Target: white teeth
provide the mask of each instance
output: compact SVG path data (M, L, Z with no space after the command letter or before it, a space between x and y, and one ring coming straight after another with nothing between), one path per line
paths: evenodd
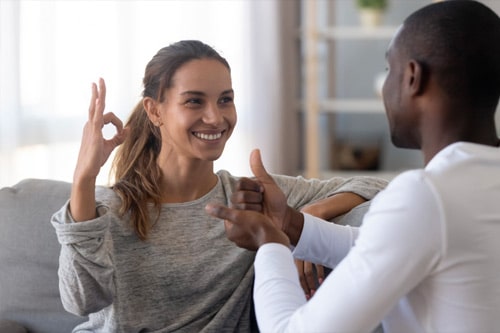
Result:
M211 134L206 134L195 132L194 135L204 140L216 140L221 138L222 134L223 133Z

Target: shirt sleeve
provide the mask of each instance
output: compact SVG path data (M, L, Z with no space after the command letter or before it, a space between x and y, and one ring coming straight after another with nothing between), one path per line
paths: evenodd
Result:
M300 239L293 251L293 256L298 259L310 261L331 268L335 267L347 254L353 246L359 232L359 228L335 224L321 219L308 214L304 213L304 225ZM326 252L325 248L329 249Z
M441 254L442 233L441 224L442 214L431 186L417 173L409 173L393 180L389 187L375 198L366 216L354 245L344 258L329 275L313 297L307 302L299 302L298 294L302 292L297 276L290 273L294 268L291 251L283 246L265 246L258 250L255 263L256 281L254 293L257 319L262 332L367 332L373 330L386 314L436 266ZM315 258L321 250L327 255L340 256L333 252L347 248L355 235L340 228L324 229L322 224L313 221L306 224L296 251L307 260ZM322 237L319 232L337 233L337 235Z
M52 216L51 223L55 229L58 240L61 245L58 274L59 278L59 286L62 304L67 311L77 315L84 316L102 309L112 303L114 287L113 278L114 271L110 248L112 244L108 230L111 217L108 207L102 204L97 203L97 219L75 223L70 214L68 201L61 209Z

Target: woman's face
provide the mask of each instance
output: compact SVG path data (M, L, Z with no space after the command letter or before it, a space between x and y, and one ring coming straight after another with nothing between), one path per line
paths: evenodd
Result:
M186 63L177 70L172 79L172 86L165 91L163 102L158 105L162 125L160 128L162 136L162 151L167 150L169 154L181 155L188 158L213 161L219 158L236 124L237 118L234 101L234 94L229 69L217 60L209 59L196 59Z

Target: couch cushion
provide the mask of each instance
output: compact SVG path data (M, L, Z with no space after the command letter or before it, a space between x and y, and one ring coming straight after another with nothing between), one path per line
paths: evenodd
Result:
M72 328L85 319L66 312L62 307L59 294L57 270L60 247L53 228L50 223L50 217L56 211L69 199L71 184L64 182L51 180L27 179L11 187L0 189L0 319L8 319L16 322L27 328L31 332L49 333L64 332L71 332Z
M4 333L28 333L28 331L23 327L17 323L9 320L0 320L0 332Z

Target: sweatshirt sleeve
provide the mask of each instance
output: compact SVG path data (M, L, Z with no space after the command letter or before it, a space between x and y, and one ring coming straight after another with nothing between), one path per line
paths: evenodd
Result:
M338 193L349 192L355 193L368 200L372 199L375 195L386 187L389 182L385 179L374 177L363 176L348 178L338 177L334 177L325 180L313 179L307 179L301 176L294 177L279 175L273 175L273 177L286 196L290 206L296 209L300 209L304 206L318 200L326 198Z
M108 207L99 201L96 206L97 219L75 223L71 216L68 201L61 209L52 216L51 223L55 229L58 240L61 245L58 274L59 278L59 286L62 304L67 311L77 315L84 316L102 309L112 303L114 290L113 276L114 272L111 252L112 242L108 230L112 215Z

